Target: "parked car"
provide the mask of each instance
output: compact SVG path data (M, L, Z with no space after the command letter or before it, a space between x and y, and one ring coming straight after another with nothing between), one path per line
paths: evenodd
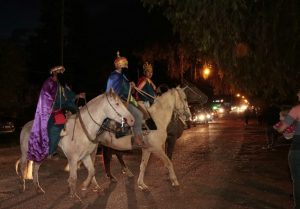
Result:
M0 133L13 133L15 130L15 125L12 119L3 117L4 118L0 118Z

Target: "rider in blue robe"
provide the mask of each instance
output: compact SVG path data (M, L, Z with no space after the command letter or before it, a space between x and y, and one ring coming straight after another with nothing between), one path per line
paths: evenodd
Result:
M117 58L114 62L116 68L110 75L107 82L106 92L107 92L112 88L119 96L123 101L127 101L128 99L128 109L130 113L134 116L135 120L133 127L134 142L133 147L135 148L139 148L146 147L146 146L143 142L142 126L143 116L142 112L137 108L137 103L133 96L132 97L131 90L129 90L135 86L134 82L129 82L129 81L123 73L123 69L128 67L128 62L126 58L124 57L120 57L119 53L117 53Z

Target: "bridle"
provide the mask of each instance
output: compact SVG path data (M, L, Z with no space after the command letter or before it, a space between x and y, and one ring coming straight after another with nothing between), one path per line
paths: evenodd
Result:
M176 93L177 92L179 99L183 105L183 107L181 108L177 108L176 105L176 95L175 98L175 106L174 111L175 115L178 115L179 117L184 116L187 118L191 117L190 116L190 111L186 101L182 98L181 94L178 89L175 89Z

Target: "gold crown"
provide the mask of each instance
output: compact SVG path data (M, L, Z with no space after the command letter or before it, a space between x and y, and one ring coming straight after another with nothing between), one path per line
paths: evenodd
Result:
M118 52L117 50L117 57L114 62L115 68L119 69L120 68L128 68L128 62L126 58L125 57L121 57L120 54L119 50Z
M52 68L51 68L49 72L51 73L49 74L53 74L55 72L60 73L64 73L65 69L63 66L56 66Z
M152 65L147 62L145 62L143 66L144 72L146 71L151 72L153 72L153 68Z

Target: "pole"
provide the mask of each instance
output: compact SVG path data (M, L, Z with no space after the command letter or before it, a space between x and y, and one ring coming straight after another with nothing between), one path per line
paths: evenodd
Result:
M62 66L64 63L64 0L61 0L61 42L60 46L61 44L60 49L60 62Z

